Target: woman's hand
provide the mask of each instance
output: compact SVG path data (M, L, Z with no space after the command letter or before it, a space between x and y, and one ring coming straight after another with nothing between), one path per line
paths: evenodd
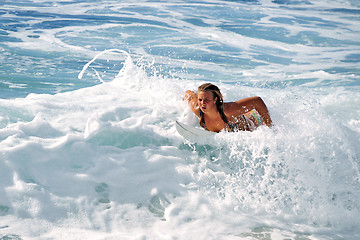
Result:
M188 102L192 100L196 95L193 91L189 90L187 90L184 97L184 100L187 100Z
M187 100L190 107L193 112L199 117L200 117L200 111L198 106L198 102L197 95L196 93L190 90L187 90L184 97L184 100Z

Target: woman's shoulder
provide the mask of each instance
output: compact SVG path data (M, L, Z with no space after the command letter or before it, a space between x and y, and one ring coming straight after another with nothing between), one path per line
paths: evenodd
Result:
M258 96L251 96L253 97L249 97L241 99L235 102L236 104L245 105L249 103L256 102L262 99Z
M257 96L253 96L255 97L250 97L244 98L234 102L228 102L224 103L224 113L229 116L233 116L236 117L247 112L247 111L251 110L258 101L261 101L261 98Z
M258 102L258 101L262 101L260 97L258 96L252 96L254 97L249 97L238 100L234 102L228 102L224 103L224 107L231 109L236 108L246 108L246 105Z
M224 111L229 111L238 107L239 104L236 102L224 102L223 107L224 105Z
M242 106L244 106L240 103L234 102L228 102L224 103L224 111L225 115L229 118L237 117L237 116L242 114L246 111L245 110Z

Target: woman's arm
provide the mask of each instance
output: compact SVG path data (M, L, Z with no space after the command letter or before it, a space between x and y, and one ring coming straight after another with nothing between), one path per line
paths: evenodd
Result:
M250 98L245 98L237 101L235 102L229 103L225 106L225 110L227 114L236 118L237 117L253 109L256 109L263 119L265 124L270 127L272 125L272 121L268 110L264 102L263 101L260 97L248 97Z
M184 97L184 100L187 100L190 107L193 112L200 118L200 111L198 105L198 101L196 93L190 90L187 90Z

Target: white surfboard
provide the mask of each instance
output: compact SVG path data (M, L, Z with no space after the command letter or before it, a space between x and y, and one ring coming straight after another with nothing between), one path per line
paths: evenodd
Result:
M213 132L211 132L201 128L195 127L176 121L176 128L179 134L183 137L188 140L198 139L202 137L211 136L212 136L217 133Z

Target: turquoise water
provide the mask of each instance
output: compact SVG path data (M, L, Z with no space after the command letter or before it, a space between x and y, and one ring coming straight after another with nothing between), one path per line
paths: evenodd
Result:
M360 3L351 0L291 1L117 1L65 1L21 0L0 2L0 239L244 239L358 239L360 219L360 67ZM187 89L195 89L204 82L213 82L220 87L226 101L234 101L244 97L259 95L265 101L275 124L274 128L261 128L251 133L221 133L197 143L186 142L176 133L175 120L194 125L198 122L181 98ZM86 70L82 68L98 55Z

